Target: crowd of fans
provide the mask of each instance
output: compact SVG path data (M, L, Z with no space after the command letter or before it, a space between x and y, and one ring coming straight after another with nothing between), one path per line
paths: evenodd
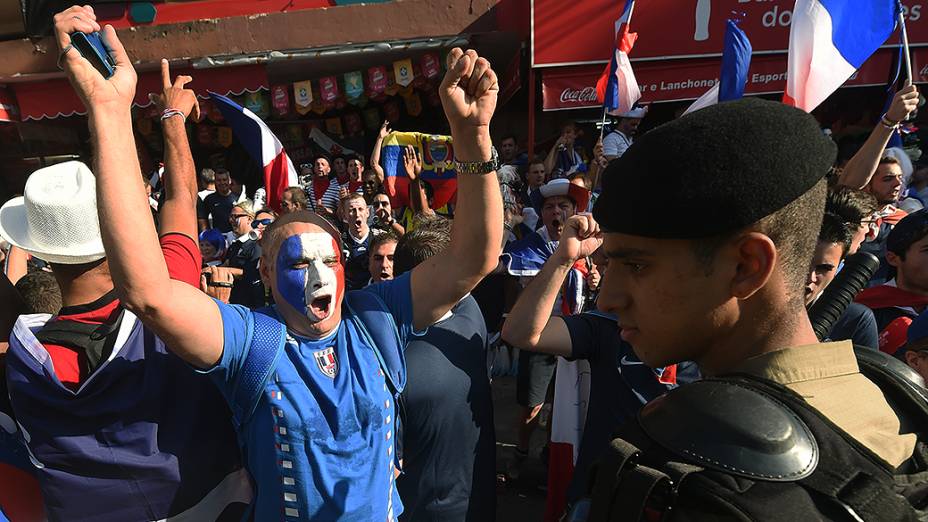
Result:
M379 156L390 123L384 122L370 157L320 155L300 167L300 185L282 191L278 210L262 187L251 192L223 167L194 170L183 119L197 108L189 77L173 79L163 63L164 157L158 177L143 176L140 184L128 116L135 74L110 27L104 33L113 40L118 73L105 80L77 52L70 52L69 33L99 30L92 9L75 6L55 18L64 67L88 110L94 138L94 173L82 164L66 163L37 171L28 181L24 197L3 208L5 328L13 328L5 364L8 401L0 405L0 508L11 520L158 520L185 515L191 520L494 520L498 476L491 378L516 373L519 435L505 471L514 480L530 457L532 436L544 436L543 458L549 461L548 519L575 510L594 494L590 482L619 428L635 421L644 405L686 384L739 368L734 362L772 350L747 348L736 357L710 329L735 329L755 313L754 330L802 327L851 256L874 255L879 262L866 288L830 324L822 342L851 341L856 348L886 353L928 380L928 163L887 147L892 133L917 108L919 94L913 85L902 88L857 154L828 168L834 146L825 135L802 135L808 116L801 117L760 102L701 110L637 137L640 122L648 114L640 106L620 116L592 147L581 146L581 128L570 122L545 156L523 152L514 136L501 136L491 152L489 126L496 104L496 76L485 60L472 51L452 53L440 91L453 136L460 182L456 202L436 209L421 157L411 145L401 155L409 183L408 206L394 209ZM897 472L923 452L890 411L861 408L866 427L849 420L815 395L839 393L807 384L838 377L827 373L809 379L758 373L806 397L810 405ZM699 117L735 126L790 125L807 144L718 143L699 133ZM655 179L630 179L667 168L683 187L662 197L679 206L662 218L642 211ZM687 166L660 163L662 139L706 140L706 158ZM756 147L772 176L784 174L783 188L735 178L744 157L737 147ZM802 363L843 368L850 343L811 348L826 354ZM569 471L554 466L559 442L556 422L580 433L568 451ZM699 241L693 250L702 269L666 268L687 255L673 241ZM768 298L784 310L802 311L792 322L764 321L773 305L742 304ZM802 296L776 297L769 285L803 280ZM786 375L796 356L787 354L808 331L785 342L780 367ZM718 170L710 188L686 185L706 171ZM648 351L692 336L694 348ZM733 297L695 286L730 278L718 286ZM754 230L731 247L731 230Z

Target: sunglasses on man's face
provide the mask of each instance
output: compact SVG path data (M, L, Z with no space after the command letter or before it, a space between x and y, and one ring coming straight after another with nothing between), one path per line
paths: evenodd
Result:
M230 221L237 221L238 219L248 217L248 215L246 214L231 214L229 217Z
M265 227L271 224L274 220L270 218L265 218L267 219L262 219L253 221L252 226L253 228L257 228L259 226L265 226Z

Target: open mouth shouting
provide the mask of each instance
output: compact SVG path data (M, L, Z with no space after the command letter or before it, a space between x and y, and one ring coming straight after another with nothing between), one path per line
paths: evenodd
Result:
M281 245L277 258L277 289L287 303L313 323L323 321L333 316L338 298L343 294L344 280L340 275L342 270L337 246L333 237L323 232L299 234L289 237Z

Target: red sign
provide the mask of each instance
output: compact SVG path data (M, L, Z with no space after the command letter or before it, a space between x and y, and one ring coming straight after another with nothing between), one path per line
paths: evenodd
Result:
M429 53L422 56L421 63L422 75L429 79L437 78L440 74L441 68L438 56L433 53Z
M368 72L369 76L368 86L372 94L381 94L386 90L387 84L387 72L385 66L377 66L375 67L371 67Z
M333 103L338 97L339 92L337 78L333 76L321 78L319 81L321 97L324 102L329 103Z
M637 62L633 68L642 93L641 101L645 103L686 100L698 98L714 85L718 78L720 67L720 58L699 58L695 59L665 62ZM602 65L583 65L544 70L542 85L544 111L596 107L601 106L596 97L595 85L603 69ZM782 92L785 87L787 64L785 54L753 56L745 91L749 94L756 94ZM896 52L882 49L872 56L844 85L849 86L884 85L888 80L888 74ZM928 82L928 49L920 49L913 53L913 74L918 82Z
M12 92L4 88L0 90L0 121L7 122L19 121L19 110Z
M288 86L278 85L273 87L272 92L272 103L276 114L280 116L286 115L289 111L289 91Z
M750 38L754 52L785 52L788 48L789 32L794 0L650 0L636 2L631 21L631 30L638 33L639 37L630 55L632 60L715 56L720 55L723 48L726 20L734 13L743 13L741 27ZM625 2L613 0L579 0L566 7L563 0L533 0L532 66L537 67L605 62L614 48L614 23L622 11ZM903 0L910 43L914 45L928 45L928 5L925 0ZM886 42L891 45L899 44L898 35L894 35Z

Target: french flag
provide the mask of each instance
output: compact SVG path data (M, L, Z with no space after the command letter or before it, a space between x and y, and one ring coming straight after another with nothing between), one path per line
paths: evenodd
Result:
M285 151L281 143L267 125L256 115L248 109L240 106L228 98L213 92L208 92L227 122L231 127L235 136L249 154L259 165L263 166L267 205L275 211L280 212L281 195L288 187L299 186L298 173Z
M685 114L722 102L743 98L751 60L752 48L750 42L745 33L741 30L736 21L729 19L727 23L721 69L719 82L691 105L684 113Z
M611 60L607 65L597 83L597 95L607 113L611 115L617 115L630 111L641 96L638 83L636 79L628 56L637 38L637 33L629 33L629 26L630 21L634 8L634 0L627 0L621 15L615 22L615 48Z
M894 32L897 17L898 0L796 0L791 23L786 89L783 102L809 112L815 108L844 83Z

